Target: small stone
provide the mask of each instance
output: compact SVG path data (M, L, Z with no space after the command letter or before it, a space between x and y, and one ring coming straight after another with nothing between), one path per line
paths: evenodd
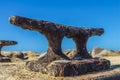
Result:
M11 62L11 59L7 57L0 57L0 62Z

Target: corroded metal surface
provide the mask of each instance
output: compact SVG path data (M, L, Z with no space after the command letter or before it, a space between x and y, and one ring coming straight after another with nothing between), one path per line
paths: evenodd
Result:
M17 44L17 42L15 41L4 40L0 40L0 62L11 62L11 59L10 58L5 56L1 54L1 51L2 47L7 46L9 46Z
M1 48L5 46L17 45L16 44L18 43L16 41L4 40L0 40L0 56L1 54Z
M8 46L17 44L17 42L16 41L4 40L0 40L0 46Z
M76 51L77 49L75 56L74 55L73 59L90 58L92 57L88 54L86 47L86 44L89 37L97 35L99 36L103 34L104 32L103 28L83 28L71 26L67 26L59 24L57 24L55 23L42 20L37 20L23 17L19 16L11 16L9 20L10 22L11 23L15 25L19 26L24 29L34 30L39 32L46 36L46 37L48 41L48 47L49 45L48 49L47 54L43 57L39 59L47 62L50 62L57 59L70 59L64 54L63 53L61 47L62 40L64 37L71 38L72 38L76 45ZM52 57L51 59L49 58Z

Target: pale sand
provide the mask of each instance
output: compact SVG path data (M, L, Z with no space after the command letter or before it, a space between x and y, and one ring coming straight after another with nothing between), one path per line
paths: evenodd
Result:
M85 75L70 77L54 77L49 75L43 74L39 73L41 72L36 72L30 71L27 69L26 69L25 65L25 61L21 61L10 63L0 63L0 80L96 80L96 78L98 79L102 77L111 77L109 76L115 77L120 76L120 65L119 67L120 63L120 56L112 56L114 57L110 56L112 57L107 57L107 59L109 59L111 61L112 65L117 65L112 67L113 69L114 70L105 71L97 72L89 73Z

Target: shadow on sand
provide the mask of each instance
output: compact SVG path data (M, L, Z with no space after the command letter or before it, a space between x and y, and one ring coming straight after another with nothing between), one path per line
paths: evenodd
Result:
M113 65L109 68L111 69L115 69L120 68L120 64L116 64L118 65Z

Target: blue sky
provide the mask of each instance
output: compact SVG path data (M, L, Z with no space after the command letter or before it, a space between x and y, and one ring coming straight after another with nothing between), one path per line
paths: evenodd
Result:
M0 40L13 40L18 41L18 45L5 47L1 50L8 51L29 51L44 52L47 50L48 44L46 38L41 34L35 31L24 30L20 28L9 23L8 20L9 16L16 15L23 16L27 17L41 20L45 20L57 23L73 26L84 27L100 27L105 29L105 33L101 36L97 36L89 38L87 45L87 49L90 50L94 48L95 47L101 47L106 49L119 50L120 50L120 0L0 0ZM64 38L63 42L62 43L62 48L63 50L68 49L73 49L76 47L75 46L74 42L70 39Z

